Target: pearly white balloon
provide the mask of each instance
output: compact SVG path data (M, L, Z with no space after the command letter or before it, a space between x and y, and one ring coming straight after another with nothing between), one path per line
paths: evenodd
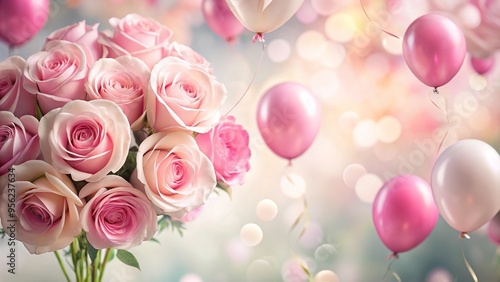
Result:
M285 23L295 14L305 0L226 0L229 7L235 16L240 22L244 26L249 30L258 34L267 33L275 30Z
M459 141L442 152L433 167L431 179L431 184L435 201L442 216L449 225L460 232L468 232L476 230L493 218L500 208L500 156L495 149L483 141L471 139Z

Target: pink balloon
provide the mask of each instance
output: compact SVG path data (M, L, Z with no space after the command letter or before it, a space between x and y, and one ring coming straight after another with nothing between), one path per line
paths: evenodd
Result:
M488 236L493 243L499 246L500 246L500 210L490 221L488 225Z
M376 230L383 243L395 254L413 249L427 238L437 223L439 212L435 204L430 186L425 180L413 175L403 175L391 179L384 184L377 194L374 201L372 211L373 219Z
M6 42L12 47L24 44L32 38L42 29L46 22L49 14L49 0L0 0L0 39Z
M433 87L438 87L447 83L457 74L461 67L465 58L466 52L466 41L463 33L455 23L446 17L442 15L431 13L418 18L409 26L404 35L403 42L403 56L408 66L415 76L426 85Z
M202 13L208 25L212 30L215 33L223 38L228 42L231 42L233 39L244 31L244 27L233 14L225 0L203 0L201 8L202 8Z
M257 115L257 121L259 130L266 144L273 152L282 157L290 160L299 156L307 150L314 140L319 130L321 121L321 116L319 104L309 89L299 83L289 82L285 82L277 85L268 90L259 101Z
M494 65L495 61L494 56L492 56L484 58L479 58L471 56L471 64L473 68L477 73L481 75L486 73L491 70L491 69Z

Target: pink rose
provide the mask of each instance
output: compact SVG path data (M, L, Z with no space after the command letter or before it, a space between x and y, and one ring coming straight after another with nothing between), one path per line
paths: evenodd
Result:
M156 232L157 228L157 216L153 207L144 193L135 188L128 182L124 179L115 175L108 175L99 181L87 184L81 190L79 195L82 199L87 197L91 198L81 211L81 220L83 229L86 233L87 238L93 247L97 249L103 249L111 247L119 249L128 249L141 244L143 241L151 239Z
M11 112L4 111L0 111L0 175L7 173L8 169L14 165L20 164L29 160L36 159L40 154L40 148L38 130L39 122L35 117L26 115L20 118L15 117Z
M219 109L227 97L227 93L224 85L218 82L213 75L209 74L207 70L203 68L176 57L166 57L156 64L152 70L147 98L147 104L146 108L148 121L154 130L161 131L173 127L179 127L196 132L203 133L208 131L217 124L220 118L220 114Z
M163 132L153 134L144 140L139 147L137 155L137 178L144 186L145 193L152 203L164 213L173 217L181 218L188 212L204 204L215 187L216 183L215 173L212 165L209 160L199 149L193 137L189 134L185 132L174 132L170 133Z
M225 183L228 185L244 184L244 175L249 171L250 167L249 161L251 154L249 147L249 136L246 130L240 125L235 123L235 118L232 116L227 116L220 121L220 123L207 133L196 135L196 140L202 152L206 154L213 164L216 172L217 180Z
M54 31L46 38L45 44L42 48L42 50L46 50L46 46L48 42L55 40L65 40L73 43L77 43L84 47L88 49L89 53L92 54L92 59L88 58L90 62L94 62L102 57L102 47L97 41L99 34L98 29L99 23L92 26L87 26L85 20L73 24Z
M109 100L114 102L120 107L127 117L129 123L134 131L144 127L145 109L144 95L147 90L147 85L149 80L150 72L145 63L138 59L130 56L123 56L115 59L109 58L101 59L96 62L90 70L85 87L89 96L90 100L101 99Z
M37 52L28 58L26 67L24 71L24 88L29 92L37 95L37 99L42 113L46 113L53 109L61 107L67 103L74 100L84 100L86 96L85 90L83 86L88 74L87 58L91 54L86 54L84 49L78 45L67 41L51 41L46 44L46 51Z
M199 65L210 73L212 73L212 69L210 68L210 64L205 58L195 51L190 47L186 45L181 44L177 42L173 42L173 43L169 45L166 52L166 56L171 56L180 58L190 63L195 65Z
M98 41L102 44L104 50L103 55L107 57L115 58L124 55L130 55L138 58L145 62L150 69L160 60L165 56L165 49L173 32L165 26L150 18L143 17L136 14L129 14L122 19L112 18L109 21L114 30L114 34L106 31L102 33Z
M130 128L126 117L121 110L115 103L106 100L82 101L77 100L68 103L62 108L53 110L43 116L40 122L39 131L41 147L44 158L62 173L70 174L74 181L85 180L89 182L99 181L111 171L115 172L119 170L126 160L131 140Z
M181 218L177 218L173 217L172 220L184 223L191 222L195 220L199 216L202 211L204 206L203 205L196 208L187 213Z
M79 216L83 201L76 195L76 190L71 180L65 175L59 172L49 164L40 160L30 160L18 166L14 166L13 178L9 179L7 174L0 178L2 193L0 213L3 227L12 224L11 219L17 219L15 228L16 239L24 243L29 252L33 254L40 254L66 248L81 231L81 226ZM7 208L10 203L15 203L15 212L13 213ZM12 202L11 197L16 199Z
M11 56L0 63L0 111L8 111L13 112L15 116L20 117L24 115L35 115L35 97L23 88L22 76L26 63L24 59L18 56Z

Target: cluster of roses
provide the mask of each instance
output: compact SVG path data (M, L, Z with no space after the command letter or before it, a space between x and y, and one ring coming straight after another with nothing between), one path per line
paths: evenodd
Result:
M0 215L4 227L12 214L6 206L13 206L17 220L16 239L22 241L30 252L39 254L64 248L84 231L89 243L96 249L113 248L128 249L150 239L157 230L157 215L166 215L180 219L187 213L203 205L217 185L229 186L243 183L244 174L249 170L250 151L248 133L230 116L221 118L220 109L227 96L224 86L217 81L205 59L189 47L169 40L173 32L153 19L131 14L121 19L115 18L109 20L115 31L98 32L98 25L88 26L83 22L62 28L49 35L41 51L31 55L26 61L17 55L0 62L0 188L2 192ZM6 187L15 187L15 198L8 194Z

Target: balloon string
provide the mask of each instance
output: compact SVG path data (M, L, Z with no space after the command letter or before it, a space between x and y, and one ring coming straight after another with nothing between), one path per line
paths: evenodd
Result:
M245 97L253 83L254 82L259 69L260 69L261 64L263 59L265 47L265 43L264 38L262 35L263 34L256 34L257 37L259 35L261 39L259 39L262 44L262 49L259 61L255 71L249 85L248 86L241 97L240 97L236 103L224 116L224 117L231 113L231 112L242 100ZM254 39L255 41L255 36Z
M393 253L387 258L391 260L390 261L389 263L382 279L382 281L385 281L386 278L389 273L399 282L401 282L402 281L400 277L396 272L391 269L392 264L398 259L398 257L397 253Z
M305 195L302 196L303 209L302 211L297 217L291 226L289 230L289 234L291 234L298 226L303 221L303 225L298 235L298 238L301 238L304 234L309 224L310 219L310 215L307 202ZM287 179L293 183L293 180L287 176Z
M381 31L395 38L400 39L402 39L401 38L394 34L383 29L374 22L368 14L364 6L363 0L360 0L360 3L363 11L368 20L377 28Z
M430 100L435 107L442 111L446 121L446 130L445 134L440 142L440 143L436 152L436 156L438 156L447 137L449 132L449 127L450 123L448 114L447 110L447 106L448 102L447 101L446 96L440 94L437 88L434 88L434 89L432 93L437 95L435 96L442 98L443 102L442 100L443 105L442 107L437 104L433 99L433 97L431 93L430 96Z
M313 282L314 281L311 273L307 265L303 263L297 255L292 251L290 252L292 256L295 260L300 266L301 268L307 276L309 282Z
M478 280L477 276L474 271L467 259L465 255L463 243L461 246L462 256L465 264L470 274L474 281L474 282L478 282ZM465 238L469 239L466 237L465 237Z

